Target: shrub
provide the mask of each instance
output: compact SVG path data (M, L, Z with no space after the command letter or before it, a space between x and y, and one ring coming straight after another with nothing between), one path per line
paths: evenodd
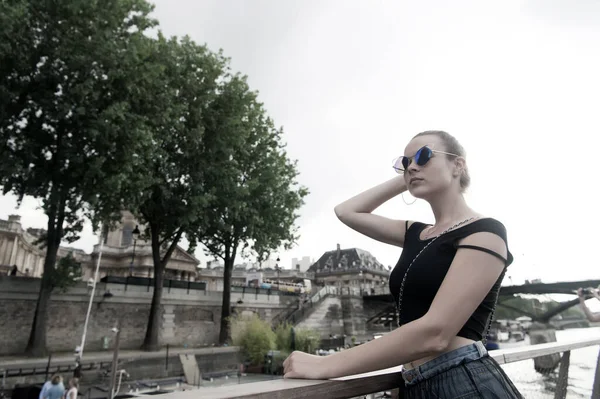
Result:
M296 343L296 350L306 352L312 354L319 348L321 339L320 334L317 330L307 329L301 329L295 331L296 335L295 337Z
M257 365L262 364L268 351L273 349L275 345L276 336L269 323L261 319L256 315L246 318L237 316L232 318L232 338L234 345L241 347L245 356L252 364Z
M276 348L281 351L290 352L292 347L292 339L291 332L292 326L286 322L277 326L275 330L276 340Z
M273 358L272 372L276 375L283 375L283 363L285 360L290 354L290 352L281 350L283 351L276 352Z

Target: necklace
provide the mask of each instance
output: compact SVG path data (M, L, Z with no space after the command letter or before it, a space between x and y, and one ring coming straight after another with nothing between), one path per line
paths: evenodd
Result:
M437 236L436 238L461 225L467 222L479 218L477 217L472 217L468 219L458 223L448 229ZM430 225L426 230L426 232L423 239L427 240L433 236L433 230L437 227L434 225Z
M458 227L474 219L474 217L464 220L461 222L457 223L440 234L436 236L424 246L421 250L413 259L407 268L402 280L399 292L396 313L397 325L400 326L400 316L402 301L403 293L406 280L410 269L416 260L437 238L453 229Z
M400 327L400 318L403 294L405 284L408 274L409 270L416 260L436 239L450 231L460 226L473 220L479 217L472 217L457 223L436 236L424 246L421 250L413 259L407 268L402 280L398 295L398 300L396 304L396 316L397 326ZM493 320L496 307L497 304L494 304L493 308L490 315L487 325L486 331L484 333L482 342L486 343L486 338L489 332ZM502 273L501 279L503 279L506 269L505 267Z

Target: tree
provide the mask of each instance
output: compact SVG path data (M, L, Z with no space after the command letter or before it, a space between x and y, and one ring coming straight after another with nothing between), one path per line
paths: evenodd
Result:
M515 295L510 298L501 298L495 312L494 320L509 319L515 319L522 316L528 316L535 315L539 316L560 306L561 302L551 301L545 301L541 302L538 298L529 298ZM564 317L572 317L584 319L586 315L576 306L575 306L566 310L560 314Z
M81 265L73 256L71 252L67 256L60 258L57 262L56 266L52 271L50 281L50 283L53 289L58 289L64 292L68 288L72 286L80 279L82 274Z
M202 220L202 216L210 197L206 187L204 175L206 167L203 154L208 150L203 142L204 126L204 112L214 97L226 61L221 55L210 52L205 46L199 46L186 37L180 41L176 38L166 39L160 34L154 44L151 62L160 65L161 71L154 84L144 88L147 92L140 102L132 105L140 114L149 115L148 123L152 133L152 140L148 143L152 150L145 152L148 156L142 160L138 173L147 175L142 179L147 183L143 189L128 196L132 203L130 208L140 221L148 226L146 234L151 243L154 269L154 290L146 333L142 348L146 350L159 350L160 307L166 266L183 235Z
M298 174L296 162L289 160L281 138L283 130L274 128L273 123L256 97L255 93L250 91L245 79L237 75L227 75L223 80L218 96L207 111L204 142L212 150L205 155L211 166L205 173L207 184L212 189L213 199L202 226L191 239L204 245L208 254L222 258L225 266L221 324L219 340L221 344L230 340L230 301L232 270L239 251L245 256L255 253L261 259L280 246L288 248L298 239L295 223L298 216L297 212L308 192L306 188L299 186L295 180Z
M137 157L143 154L148 137L144 116L132 112L129 105L152 74L152 65L145 63L149 40L143 33L156 24L148 15L153 8L143 0L87 0L53 1L12 0L0 2L0 183L4 193L15 192L20 202L25 195L41 199L43 209L48 218L44 271L31 332L26 350L28 354L39 356L46 355L46 321L58 248L62 240L72 242L77 239L85 218L91 219L96 229L100 220L110 219L124 204L119 195L125 185L134 191L140 180L132 179Z

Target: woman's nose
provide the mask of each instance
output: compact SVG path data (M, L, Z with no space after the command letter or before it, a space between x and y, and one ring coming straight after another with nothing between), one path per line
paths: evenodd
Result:
M419 166L413 161L415 160L411 161L407 169L408 172L411 173L417 172L419 170Z

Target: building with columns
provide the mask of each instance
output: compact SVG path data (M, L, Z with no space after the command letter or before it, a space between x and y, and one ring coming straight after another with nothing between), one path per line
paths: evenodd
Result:
M150 242L142 239L145 227L137 224L136 220L130 212L123 212L121 221L114 230L105 233L99 272L99 278L109 275L114 276L124 276L153 277L153 264L152 251ZM8 274L16 266L18 275L38 278L42 276L46 250L35 243L46 230L41 229L25 228L21 225L20 216L11 214L7 220L0 220L0 274ZM200 261L177 245L166 268L165 278L196 281L196 270ZM86 280L93 278L100 251L100 245L96 244L91 254L87 254L82 250L63 246L59 248L58 255L59 259L70 254L82 265L82 278ZM139 237L132 233L137 228L141 233Z
M142 239L145 235L146 226L140 225L129 211L123 211L121 221L113 231L104 231L104 242L102 246L102 254L99 272L101 278L108 275L117 276L154 277L152 249L150 240ZM198 266L201 262L178 245L173 252L165 270L165 279L196 281ZM100 244L96 244L90 256L90 266L83 273L84 278L88 279L93 276L100 251ZM161 248L161 257L166 252L167 246ZM140 232L134 235L136 229Z
M8 220L0 220L0 274L8 274L16 266L17 275L34 277L38 278L42 276L46 251L35 243L46 230L30 228L26 229L21 225L20 215L10 215ZM84 263L89 262L89 256L83 250L61 246L57 254L59 259L66 256L70 253L83 267Z
M265 262L261 265L253 264L239 264L234 267L232 278L232 285L246 285L247 275L261 273L264 279L286 283L296 283L308 278L317 286L327 285L356 290L364 295L387 290L390 268L384 266L369 252L357 248L341 249L339 243L335 250L325 252L308 270L303 270L298 261L292 270L273 266L277 261ZM153 263L151 243L144 239L145 226L139 224L130 212L122 212L122 219L115 229L105 233L99 272L100 278L107 276L120 276L153 277ZM38 278L42 276L45 250L34 244L45 231L41 229L26 229L22 226L18 215L12 215L6 220L0 220L0 274L7 274L16 266L19 274ZM208 262L205 268L199 268L200 261L177 245L167 266L165 274L166 279L207 282L207 291L222 291L224 268L219 262ZM82 279L87 280L93 278L100 251L100 244L96 244L90 255L79 249L61 246L58 253L58 258L72 254L82 267ZM136 236L136 228L140 234Z

